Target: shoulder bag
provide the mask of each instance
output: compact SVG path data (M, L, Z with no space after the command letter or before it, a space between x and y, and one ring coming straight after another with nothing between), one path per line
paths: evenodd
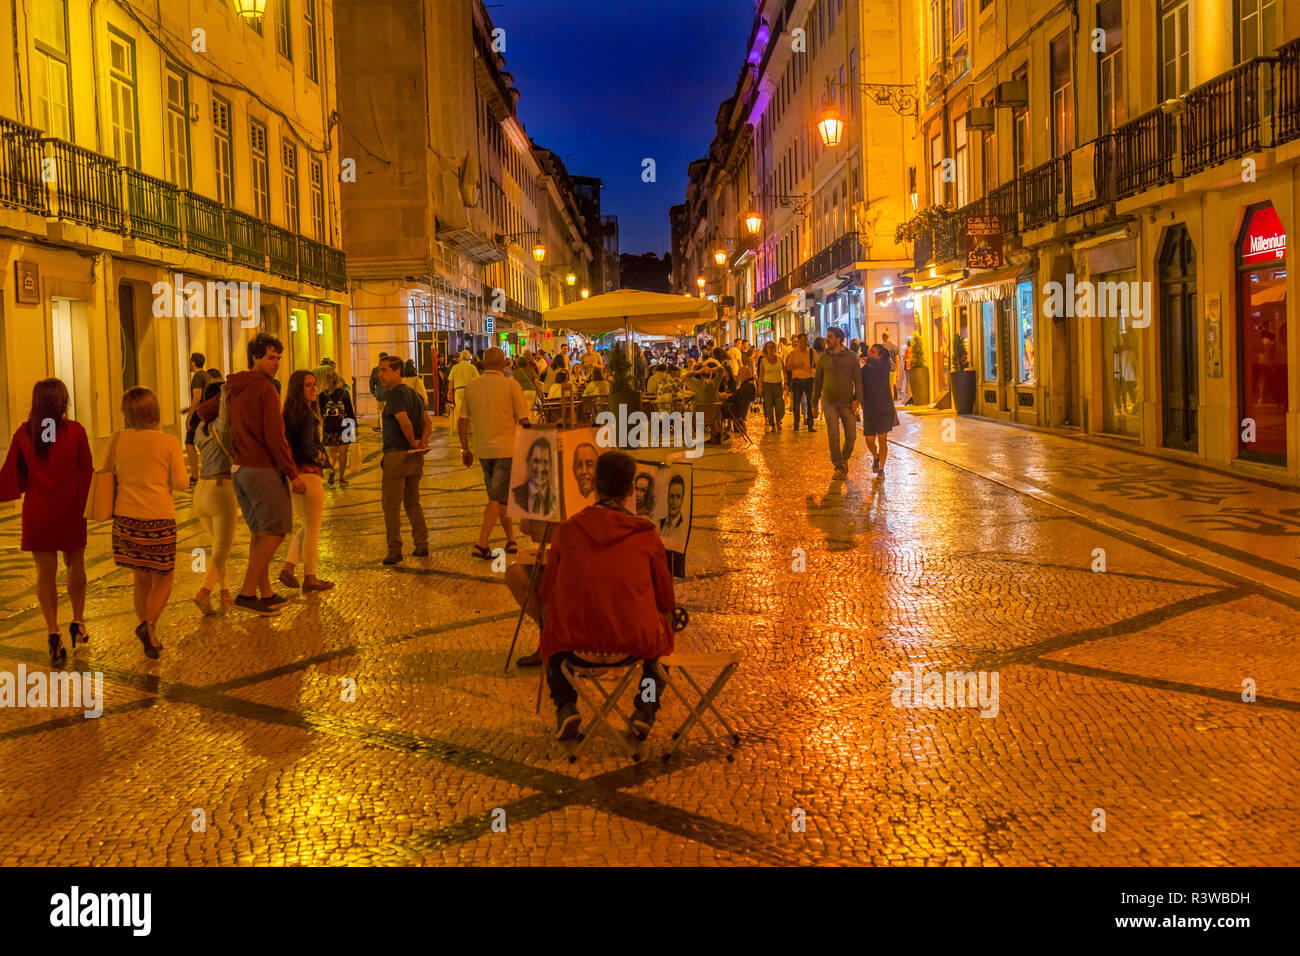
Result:
M115 466L115 455L120 432L115 432L111 440L105 470L95 472L92 476L84 513L84 517L90 520L101 521L110 519L114 513L116 487Z

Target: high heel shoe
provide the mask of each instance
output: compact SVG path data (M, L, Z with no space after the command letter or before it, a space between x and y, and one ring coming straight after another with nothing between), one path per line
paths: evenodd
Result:
M80 622L72 622L69 626L70 637L72 648L76 649L79 637L83 645L89 643L89 635L85 628L84 624Z
M151 659L159 659L159 655L160 645L156 645L152 642L150 630L147 622L141 622L135 630L136 636L140 639L145 655Z
M51 662L52 666L61 666L66 662L67 652L62 646L59 633L50 633L48 636L48 643Z

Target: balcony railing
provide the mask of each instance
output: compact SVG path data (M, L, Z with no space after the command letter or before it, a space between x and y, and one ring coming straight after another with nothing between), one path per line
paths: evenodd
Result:
M1272 97L1272 68L1277 58L1261 57L1246 62L1187 93L1185 97L1186 109L1183 118L1183 173L1189 175L1257 149L1261 146L1261 118L1266 112L1266 99Z
M987 214L1001 216L1003 235L1010 235L1018 233L1018 193L1016 181L1012 180L991 190L987 198Z
M180 191L172 184L152 177L133 169L126 169L125 173L130 213L129 231L131 235L178 248L182 246L182 234L180 218Z
M297 278L297 261L296 236L292 233L267 223L266 231L269 268L271 272L290 278Z
M346 289L346 261L342 252L298 236L139 171L119 165L114 160L0 116L0 204L110 230L298 279L300 254L306 258L303 278L335 289Z
M235 210L227 209L227 226L231 250L231 259L236 263L260 269L266 269L266 249L264 225L260 220Z
M1076 184L1074 154L1061 159L1064 175L1063 201L1066 215L1075 215L1115 202L1117 194L1118 165L1116 159L1116 138L1113 133L1104 135L1091 142L1093 157L1090 170L1084 171L1091 174L1093 195L1091 199L1081 199L1077 203L1074 198Z
M326 283L325 252L327 247L317 242L304 238L299 238L297 246L298 258L298 274L302 281L307 281L323 287Z
M917 269L923 268L933 259L934 245L933 233L927 230L916 235L914 242L914 264Z
M1278 58L1276 72L1277 80L1277 120L1275 130L1275 141L1279 143L1290 141L1300 136L1300 37L1280 48Z
M1059 212L1057 198L1061 191L1060 158L1055 158L1024 173L1020 180L1021 189L1020 205L1023 216L1023 228L1027 230L1032 229L1058 218Z
M91 151L56 138L47 138L44 142L48 145L54 161L55 180L54 185L55 207L52 212L60 218L115 231L123 231L125 220L122 199L122 182L118 163Z
M226 260L230 258L226 223L225 206L187 191L184 195L185 222L187 237L187 248L191 251Z
M0 203L42 214L48 214L46 190L41 176L43 152L40 131L5 118L0 118Z
M1114 132L1117 168L1117 195L1122 198L1173 181L1173 159L1175 144L1174 122L1172 116L1157 108L1117 128Z

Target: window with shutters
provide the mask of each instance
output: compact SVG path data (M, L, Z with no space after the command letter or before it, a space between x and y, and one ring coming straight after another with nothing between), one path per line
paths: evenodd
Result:
M66 0L37 0L33 14L33 35L35 46L35 55L32 62L32 83L35 111L34 122L50 135L71 141L73 137L70 103L70 65Z
M312 158L309 165L309 181L311 210L313 233L316 239L321 242L327 242L325 226L325 215L323 193L323 167L320 160Z
M166 99L165 127L167 178L178 187L188 189L190 185L189 135L187 81L186 77L176 69L169 66L165 69L164 79Z
M276 0L276 36L277 50L280 56L292 61L291 28L290 30L291 18L290 0Z
M231 132L231 107L229 102L215 93L212 98L212 118L214 133L214 154L217 179L217 198L226 206L233 206L233 163Z
M109 36L109 125L112 155L118 162L137 169L139 162L135 50L133 41L112 31Z
M299 230L299 202L296 147L293 143L286 141L282 145L282 158L285 217L286 228L296 234Z
M267 147L267 133L264 125L254 120L250 122L250 143L252 159L252 179L255 215L264 220L269 220L269 171Z

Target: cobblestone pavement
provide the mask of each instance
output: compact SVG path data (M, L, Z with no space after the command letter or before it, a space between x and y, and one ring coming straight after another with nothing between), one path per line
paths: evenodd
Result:
M297 598L277 620L232 613L205 619L188 599L198 582L188 555L206 543L183 494L177 592L162 621L163 659L146 661L133 634L129 577L113 567L106 530L93 532L89 551L91 645L77 649L71 666L104 673L104 716L85 720L79 710L0 709L0 864L1061 864L1295 864L1300 861L1300 617L1297 590L1300 493L1096 443L962 418L946 437L942 416L903 414L883 482L871 482L861 443L847 483L831 483L824 434L781 432L738 452L711 450L696 463L695 525L679 599L692 613L678 649L744 651L724 704L743 736L733 758L695 736L671 764L659 760L681 707L668 699L644 761L633 765L604 740L570 765L547 701L536 714L537 673L502 670L515 618L501 575L469 555L484 501L479 468L465 469L442 430L427 461L423 495L434 538L431 556L384 569L376 449L367 434L365 471L328 500L322 572L338 589ZM18 520L0 519L0 673L48 663L29 558L18 552ZM997 712L893 705L895 672L997 671ZM242 573L248 537L239 537L233 562ZM355 702L342 700L343 678L356 681ZM1255 681L1257 700L1242 702L1245 680ZM536 629L525 627L522 651L534 649Z

